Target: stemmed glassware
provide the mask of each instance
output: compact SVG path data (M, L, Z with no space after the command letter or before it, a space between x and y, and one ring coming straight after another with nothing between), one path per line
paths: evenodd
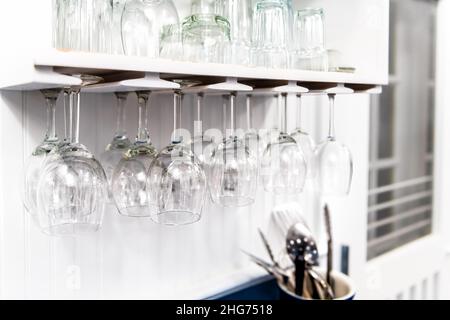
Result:
M172 0L130 0L126 2L122 17L122 39L125 55L142 56L153 58L159 57L160 43L160 35L162 28L166 25L175 25L179 23L178 13Z
M212 167L210 187L211 197L214 202L226 207L239 207L251 205L255 199L258 171L256 158L245 144L245 142L237 137L235 133L235 127L234 110L235 106L236 92L230 93L231 121L231 133L229 138L225 140L217 146L212 156Z
M296 128L291 135L295 140L302 151L306 162L307 168L307 178L313 178L315 174L315 157L314 152L315 146L313 140L309 134L303 130L302 123L302 99L301 94L297 94L297 111Z
M264 147L265 147L263 141L257 131L253 128L252 123L252 116L251 103L252 95L247 93L246 98L246 120L247 128L244 136L245 144L249 149L251 153L256 157L257 163L259 169L260 160Z
M111 188L116 206L120 214L131 217L150 217L150 212L149 207L150 203L148 195L147 184L147 175L151 164L156 157L157 151L151 142L148 127L148 103L151 91L136 91L138 98L138 130L135 142L129 148L125 153L113 173Z
M344 196L349 193L351 185L353 173L353 164L351 152L345 145L338 142L335 137L334 112L335 94L328 94L329 100L329 131L328 136L325 141L318 146L315 152L317 167L317 185L318 189L323 196Z
M192 224L200 220L205 199L206 191L206 177L200 162L191 150L190 146L183 143L183 137L179 134L180 126L180 118L182 94L180 89L174 92L174 130L170 145L160 151L150 167L148 175L148 191L151 202L151 217L154 222L161 224L173 226Z
M25 208L32 218L34 222L39 223L38 218L37 198L38 190L38 185L43 169L45 163L50 152L57 148L60 141L56 133L55 112L56 102L61 91L61 89L48 89L46 90L41 90L41 92L45 98L46 102L47 124L45 136L41 144L36 147L26 163L25 176L25 185L24 204Z
M102 153L99 159L105 171L109 184L111 184L113 174L114 170L117 166L123 157L124 153L128 150L131 145L131 142L128 137L125 127L125 106L129 92L116 92L115 95L117 102L117 114L116 131L112 140L110 144L107 145L105 152ZM109 198L113 201L111 194Z
M261 163L261 170L260 174L264 188L267 192L271 192L278 195L289 195L301 193L305 184L307 167L305 160L302 152L293 138L286 133L287 121L286 113L287 111L287 94L283 92L282 97L284 101L284 108L280 108L280 125L281 131L277 139L270 142L265 151Z
M213 139L211 137L205 136L203 129L202 114L204 95L203 93L197 93L197 118L196 123L194 126L194 135L193 139L191 143L191 148L194 153L199 161L208 179L210 173L211 157L215 147Z
M82 85L73 87L68 90L69 104L69 139L51 152L49 158L44 167L43 172L39 180L37 198L39 222L44 232L53 235L70 235L97 231L102 223L105 205L107 200L108 192L106 175L102 167L89 150L79 142L80 95L81 87L99 82L100 78L91 76L81 75Z

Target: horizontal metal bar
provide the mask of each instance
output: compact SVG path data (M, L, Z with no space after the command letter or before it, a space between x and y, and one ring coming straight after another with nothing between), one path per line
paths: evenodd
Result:
M369 196L377 195L378 194L396 190L409 187L415 186L430 182L433 180L433 176L425 176L418 178L400 182L376 188L369 190Z
M369 165L369 169L372 170L383 169L392 168L399 164L399 160L395 158L385 158L387 159L382 159L371 161Z
M428 197L432 197L432 192L431 190L427 190L422 192L416 193L403 197L399 198L386 202L372 206L368 209L369 213L375 212L381 210L392 207L402 204L414 201Z
M372 222L369 222L368 229L370 230L401 220L407 218L433 210L432 209L432 205L424 205L405 212L399 214L395 214L394 216L384 219Z
M393 232L384 236L368 241L368 248L375 247L373 246L379 245L382 243L399 237L430 225L431 225L431 218L426 221L422 221L400 229Z

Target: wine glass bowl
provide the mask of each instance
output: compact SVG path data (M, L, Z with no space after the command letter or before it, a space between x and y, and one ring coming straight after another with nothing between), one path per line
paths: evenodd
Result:
M147 188L147 175L151 164L155 158L157 153L156 149L151 144L135 144L124 154L122 159L117 166L114 171L112 180L111 189L117 209L121 215L131 217L150 217L149 205L150 205Z
M353 167L352 156L349 149L344 145L333 139L327 139L327 141L319 145L315 154L317 160L317 164L319 168L316 179L321 194L325 196L346 196L350 191L353 172Z
M243 142L236 137L233 137L218 145L212 156L211 180L210 185L211 198L214 202L225 207L239 207L248 206L254 203L257 183L257 176L258 170L256 158L250 152Z
M100 229L103 218L104 209L108 193L106 176L101 165L82 144L72 144L60 150L58 154L46 167L39 182L38 191L39 222L44 232L51 235L68 235L94 232Z
M198 160L192 151L187 146L181 144L173 144L161 150L149 169L148 180L148 185L149 197L156 210L152 209L152 213L151 217L154 222L165 225L174 226L185 225L194 223L200 221L206 193L206 176Z
M269 144L266 149L262 158L260 175L265 191L279 195L290 195L302 193L305 184L307 168L303 154L296 142L291 136L281 133L277 139Z

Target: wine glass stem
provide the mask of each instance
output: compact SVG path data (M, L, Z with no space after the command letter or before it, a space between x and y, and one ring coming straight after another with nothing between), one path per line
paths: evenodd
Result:
M63 104L64 118L64 140L67 141L69 140L69 129L70 125L69 118L69 107L70 101L69 103L70 95L68 90L64 90L63 95L64 100L63 98L64 106Z
M224 139L226 138L227 124L227 104L228 96L224 95L223 98L223 135Z
M69 93L69 142L75 144L79 143L79 132L80 110L80 89L79 88L75 89L71 89Z
M45 137L45 141L54 141L58 140L56 132L56 122L55 111L57 98L53 97L47 97L46 99L47 111L47 125Z
M281 119L281 96L278 94L274 96L277 100L277 114L278 120L274 128L275 129L280 129L280 125L282 120Z
M183 96L183 94L179 91L175 91L174 94L174 111L173 126L174 126L172 138L172 143L180 143L181 141L181 136L179 135L179 131L181 123L181 107Z
M252 128L251 110L251 95L247 95L246 98L246 104L247 122L247 129L249 132Z
M197 126L195 126L196 130L195 135L196 137L203 136L202 123L202 110L204 95L203 93L199 93L197 96Z
M230 125L231 129L230 136L233 137L234 137L235 133L235 104L236 92L235 94L234 92L230 94Z
M128 93L116 93L117 103L117 125L116 130L115 137L122 137L126 136L125 122L126 120L125 106L127 98Z
M283 105L280 109L280 129L282 133L286 133L287 129L287 111L288 97L287 93L283 93L281 96L283 101Z
M330 140L334 140L335 136L335 125L334 120L335 114L334 116L335 100L335 94L330 94L328 95L329 99L329 132L328 136Z
M137 92L138 98L138 132L136 140L137 143L149 143L150 139L148 129L148 103L150 92Z
M302 131L302 102L301 95L297 95L297 121L296 125L298 130Z

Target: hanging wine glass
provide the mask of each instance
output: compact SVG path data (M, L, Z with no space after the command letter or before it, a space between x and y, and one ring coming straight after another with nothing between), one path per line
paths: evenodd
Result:
M317 167L317 186L322 195L327 196L346 196L350 191L353 173L353 164L351 152L345 145L338 142L335 137L334 114L334 110L335 94L328 94L329 100L329 134L325 141L318 146L315 152Z
M108 181L110 186L114 170L117 166L123 157L124 153L128 150L131 145L131 143L127 135L125 127L125 106L128 95L128 92L117 92L115 94L117 102L117 112L116 131L112 140L110 144L106 148L105 152L103 152L99 159L105 171ZM110 195L110 200L113 201L112 195Z
M197 157L207 177L209 177L212 152L214 151L215 147L214 142L212 138L205 135L203 129L202 112L204 97L204 93L197 93L197 118L196 123L194 126L194 137L191 143L191 149Z
M150 167L148 175L148 190L152 205L155 205L155 210L151 210L152 213L151 217L154 222L161 224L174 226L191 224L200 220L205 199L206 191L206 177L200 162L191 150L190 146L183 143L183 137L179 134L182 94L180 90L174 91L174 131L172 137L171 144L160 151Z
M295 140L302 151L306 162L307 168L307 179L312 179L315 174L315 157L314 152L315 146L313 140L309 134L303 130L302 123L302 98L300 94L297 94L297 120L296 128L291 135Z
M259 169L260 159L262 154L265 146L263 140L258 133L256 129L253 128L252 124L251 103L252 95L248 94L246 97L246 118L247 128L244 137L245 144L249 149L251 153L256 157L257 163Z
M279 126L281 121L280 117L282 113L281 110L281 106L282 98L280 94L277 93L273 95L273 99L275 100L276 104L276 115L274 118L276 119L272 127L273 128L265 129L263 130L261 136L260 135L262 149L260 154L260 158L262 158L262 156L269 144L277 140L280 135L281 131Z
M149 202L147 186L147 174L150 166L156 156L157 152L151 142L148 129L148 102L150 95L150 91L140 91L136 93L138 97L138 131L136 140L129 149L125 152L123 157L115 169L113 174L111 188L116 206L120 214L130 217L150 217Z
M251 205L255 199L257 180L257 161L243 141L236 136L234 123L235 123L234 113L236 93L234 92L230 94L231 120L231 133L229 138L217 146L212 156L212 164L210 188L211 196L212 200L216 203L226 207L238 207Z
M271 192L278 195L289 195L301 193L305 184L306 176L306 163L303 155L295 140L286 133L287 121L286 113L287 111L287 94L283 93L282 97L284 101L284 108L280 108L280 125L281 131L277 139L269 143L262 158L261 165L261 177L264 188L267 192Z
M56 102L61 91L61 89L49 89L45 90L41 90L41 92L45 98L46 104L47 124L45 136L43 142L35 148L32 154L28 159L26 163L25 174L25 184L24 205L26 210L29 214L34 222L38 224L37 194L40 177L43 171L43 167L47 159L47 156L59 145L60 141L56 133L55 112Z
M102 167L89 150L79 142L80 92L82 87L99 82L100 78L91 76L81 75L82 85L73 87L69 90L69 142L62 145L51 152L52 157L46 163L38 185L38 208L39 222L44 232L53 235L70 235L97 231L102 223L104 210L107 199L108 192L106 176Z

